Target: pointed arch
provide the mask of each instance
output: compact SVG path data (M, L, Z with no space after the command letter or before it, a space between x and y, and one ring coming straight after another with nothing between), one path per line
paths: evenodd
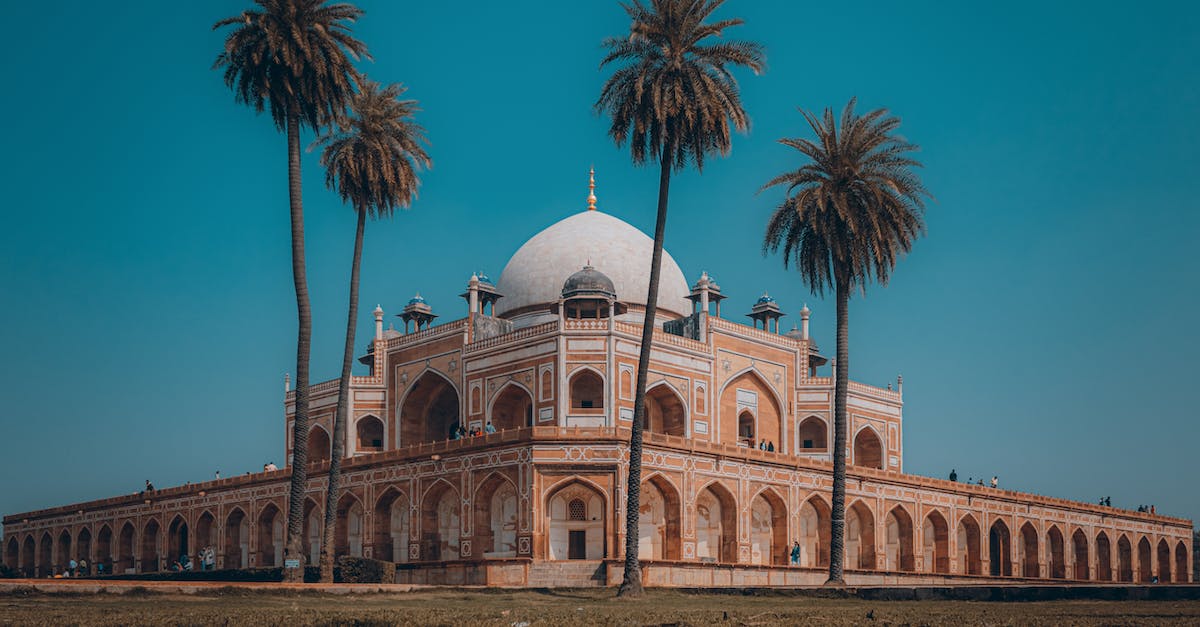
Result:
M456 383L446 375L435 369L428 367L415 377L401 396L396 413L398 425L394 431L397 437L396 447L406 446L449 439L453 429L461 425L461 393Z
M738 559L738 511L736 499L731 491L717 480L712 480L699 490L695 501L697 520L695 525L697 541L696 555L703 561L715 561L725 563L736 563Z
M823 452L828 450L828 423L822 418L816 415L809 415L800 422L797 433L798 452Z
M161 527L157 519L152 517L144 524L141 536L141 572L156 572L160 570L160 543Z
M345 490L337 502L335 513L334 550L334 558L342 556L363 557L364 522L364 508L360 499L351 491Z
M547 493L545 504L547 535L546 554L549 560L603 559L607 556L606 532L608 505L605 492L593 483L579 477L568 477L556 483Z
M97 572L101 572L101 566L103 566L103 572L113 573L113 557L112 542L113 532L111 527L106 523L101 525L96 535L96 546L95 561L97 565Z
M751 366L733 373L719 388L717 406L718 433L719 441L731 444L746 440L741 434L741 419L748 407L749 396L753 397L752 415L754 423L752 438L775 443L777 451L784 452L783 416L787 403L768 382L768 378L755 367Z
M831 536L831 509L829 505L820 494L814 493L800 505L799 513L800 541L801 546L800 565L804 567L813 567L820 568L829 566L829 543Z
M66 529L59 532L59 562L61 567L64 568L71 562L71 544L71 530Z
M36 541L31 533L23 539L20 564L23 574L27 577L37 577L36 566Z
M439 478L431 483L423 494L421 502L421 559L427 561L447 561L461 559L461 533L462 501L458 488L446 480Z
M1188 583L1191 579L1189 576L1189 564L1187 547L1183 541L1179 541L1176 545L1175 550L1175 569L1176 575L1175 580L1179 583Z
M786 502L772 487L765 486L752 496L750 502L750 521L751 563L757 564L787 566L790 549L788 543L788 524Z
M982 575L981 540L981 528L978 522L970 512L961 517L956 528L957 544L956 561L962 574L975 575Z
M1132 546L1130 540L1125 534L1121 534L1118 539L1117 545L1118 551L1118 581L1123 582L1134 582L1132 551Z
M308 461L310 464L329 461L332 455L331 443L332 441L328 432L323 425L317 424L313 424L309 431L308 442Z
M883 438L873 426L868 424L860 428L855 434L853 441L853 465L883 470L885 468Z
M167 553L165 557L168 562L182 561L181 556L190 555L192 540L189 533L190 529L185 518L181 514L177 514L171 519L167 529Z
M1047 543L1047 560L1050 578L1062 579L1066 577L1065 560L1065 541L1062 533L1056 524L1051 524L1046 533Z
M54 569L53 558L53 539L49 530L43 532L38 542L38 576L43 576L53 574Z
M1154 574L1152 566L1152 550L1150 542L1146 536L1142 536L1139 541L1137 547L1137 569L1139 581L1143 583L1150 583Z
M845 554L847 567L862 570L873 570L877 569L875 554L875 515L870 506L860 499L856 499L853 503L846 508Z
M1012 576L1011 541L1011 533L1007 524L1002 518L997 518L989 529L989 567L991 576Z
M1111 550L1110 541L1105 531L1099 531L1095 539L1096 551L1096 579L1100 581L1113 581Z
M259 511L256 523L258 556L257 567L274 567L283 565L283 551L285 539L285 516L277 505L273 502L269 502Z
M1089 571L1090 560L1089 555L1089 543L1086 535L1081 528L1077 528L1072 535L1072 543L1074 567L1073 577L1077 580L1090 580Z
M248 567L249 549L249 535L250 531L249 518L240 506L235 506L226 514L225 526L224 569L239 569Z
M1159 540L1156 548L1157 554L1158 577L1160 583L1170 583L1172 579L1171 564L1172 558L1170 546L1165 538Z
M915 557L913 548L914 538L912 517L908 510L901 504L897 504L886 514L884 522L885 530L885 553L886 563L885 570L892 571L915 571Z
M673 385L668 381L663 379L647 387L646 398L645 421L644 427L647 431L682 437L688 437L688 412L685 396Z
M306 497L304 502L303 515L302 544L304 548L304 553L309 565L317 565L319 561L324 523L324 511L317 501L311 497Z
M9 536L5 544L4 561L4 566L15 572L20 568L20 545L15 536Z
M568 382L569 400L571 410L603 409L606 405L606 379L603 373L590 366L582 365L571 371Z
M93 537L91 529L89 525L85 524L79 527L75 535L75 553L79 561L87 560L89 564L90 571L90 564L93 560L92 551Z
M134 552L136 532L134 525L131 521L125 521L120 530L118 538L118 557L116 565L114 569L114 574L132 573L136 567Z
M473 500L473 523L472 528L475 532L473 548L486 558L515 557L517 553L517 536L519 525L519 501L516 484L510 476L499 471L492 471L477 484Z
M1028 578L1037 578L1041 576L1040 569L1041 554L1039 548L1039 537L1036 529L1031 522L1027 521L1020 527L1019 536L1018 556L1021 570L1021 576Z
M355 433L356 437L355 448L355 453L367 453L382 452L385 448L385 444L387 440L384 420L372 413L368 413L357 418L355 422Z
M949 527L946 518L940 511L934 509L927 514L922 525L922 544L924 552L924 564L927 572L950 574Z
M411 500L405 491L393 485L387 487L377 499L373 511L373 556L377 559L399 563L407 562L409 558L409 546L411 535Z
M503 384L491 400L487 408L486 419L497 430L504 430L521 428L533 426L534 394L529 388L514 380L510 380Z
M641 487L639 509L639 559L654 560L681 560L681 501L679 493L673 482L660 473L654 472L645 477Z

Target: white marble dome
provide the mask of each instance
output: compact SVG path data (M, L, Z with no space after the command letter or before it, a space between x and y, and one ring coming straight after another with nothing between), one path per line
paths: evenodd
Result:
M498 316L512 319L520 325L536 323L548 318L549 305L559 300L565 279L589 264L612 280L620 302L644 307L649 285L649 268L653 245L653 239L626 222L600 211L589 210L568 217L543 230L524 243L510 259L500 277L497 288L503 296L496 306ZM672 257L664 250L663 254L658 304L658 322L691 314L691 304L686 298L690 291L684 275Z

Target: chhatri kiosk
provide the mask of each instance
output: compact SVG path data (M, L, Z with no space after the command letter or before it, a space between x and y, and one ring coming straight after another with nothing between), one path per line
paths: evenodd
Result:
M809 311L801 310L799 327L780 333L781 308L766 294L750 307L750 325L723 315L721 287L704 272L692 283L665 251L656 320L644 319L652 239L630 225L596 209L593 193L588 208L542 230L517 249L497 281L474 274L467 283L461 317L438 325L433 306L417 295L400 313L405 332L385 328L383 309L375 308L375 335L363 358L370 374L352 377L342 496L336 504L323 502L338 381L312 386L309 490L304 504L306 556L315 562L324 507L337 508L336 552L397 562L397 581L502 585L602 585L620 581L629 436L642 324L655 324L648 388L639 549L648 585L794 585L823 583L829 558L833 380L809 333ZM846 561L849 583L1080 582L1188 581L1193 547L1189 520L905 474L903 470L903 385L849 383ZM285 469L5 516L4 564L42 577L76 557L107 565L114 572L152 572L209 544L217 548L220 569L281 566L289 472ZM286 445L290 463L294 392L286 393ZM792 540L802 544L800 567L786 564ZM456 428L485 431L489 422L496 432L453 439Z

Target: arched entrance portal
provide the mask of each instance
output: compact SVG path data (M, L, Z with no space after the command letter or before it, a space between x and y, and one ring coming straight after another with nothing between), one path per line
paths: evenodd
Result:
M108 525L103 525L97 533L97 542L95 559L97 566L97 572L100 572L100 567L103 566L103 572L113 574L112 531Z
M316 502L311 499L306 499L304 509L304 523L303 532L304 554L307 558L309 565L319 565L324 519L323 510L317 506Z
M556 491L547 500L548 524L548 556L550 560L602 559L606 556L605 535L605 500L599 492L582 482L572 482Z
M853 451L853 465L879 469L884 469L882 443L875 431L869 428L862 428L854 438Z
M334 535L334 558L341 556L363 557L363 508L360 502L350 493L346 493L341 497L336 510L336 517Z
M460 426L460 401L458 393L452 383L445 377L428 369L408 388L400 409L399 424L399 446L405 446L449 439L453 428Z
M35 560L36 548L36 544L33 536L26 536L22 548L20 564L23 574L29 577L37 577Z
M209 547L214 547L214 557L217 552L215 533L216 527L216 521L214 515L210 512L206 511L196 520L195 536L193 540L197 554L201 551Z
M89 561L89 566L88 570L90 571L90 564L93 560L92 553L92 536L89 528L85 527L79 531L76 541L76 553L77 557L80 561L85 560Z
M713 483L701 490L696 499L697 520L696 525L696 554L701 561L714 562L733 563L737 561L737 514L736 502L731 493L718 483Z
M261 567L283 566L283 551L285 540L284 517L277 506L273 503L269 503L259 514L257 522L258 535L257 540L257 545L259 557L257 565Z
M227 517L225 528L225 535L224 568L231 569L244 568L248 566L249 543L249 521L241 508L235 507Z
M59 562L61 562L60 568L65 569L69 564L69 562L72 558L71 547L72 549L72 538L70 532L65 529L60 533L58 540L58 550Z
M383 451L385 438L383 422L377 416L370 415L359 418L356 424L356 453L370 453Z
M1160 539L1157 548L1158 574L1160 583L1168 583L1172 581L1171 564L1171 551L1168 542L1164 539Z
M927 572L941 573L946 574L950 573L949 544L949 534L947 520L937 511L931 511L924 521L922 531L924 567Z
M461 499L457 490L445 481L440 481L427 491L422 501L421 529L422 533L422 552L421 559L428 561L445 561L460 559L461 515Z
M787 526L786 507L782 499L771 490L764 490L751 501L750 515L751 563L766 565L786 565L789 560L789 546L787 540Z
M991 576L1012 576L1011 543L1011 534L1003 520L997 519L990 528L989 535L989 568Z
M865 570L876 570L875 557L875 534L874 517L868 506L861 501L857 501L846 509L845 554L845 563L847 568L853 568Z
M43 533L38 544L38 576L54 575L54 565L52 560L53 552L53 539L48 531Z
M660 475L655 475L643 483L640 493L641 497L639 511L639 559L654 560L680 560L680 499L673 485Z
M1035 578L1040 577L1040 557L1038 536L1035 528L1030 522L1026 522L1020 527L1019 548L1019 560L1022 577Z
M798 430L798 449L802 452L819 452L827 449L828 430L826 422L817 416L809 416L800 423Z
M829 549L828 545L831 534L831 519L829 506L821 499L814 496L801 505L799 513L800 536L799 541L801 545L800 565L806 567L827 567L829 563Z
M157 520L151 518L146 524L143 530L142 536L141 567L142 572L155 572L160 570L160 526Z
M168 540L167 559L171 562L182 562L181 556L191 554L189 532L188 526L184 519L180 516L175 516L172 520L168 527Z
M957 528L957 548L956 561L959 567L959 572L963 574L978 575L982 574L981 545L981 530L975 518L969 514L962 518Z
M1149 583L1153 576L1151 548L1149 540L1143 536L1139 541L1137 549L1139 581L1145 583Z
M533 398L529 391L516 383L508 383L493 402L489 416L489 420L497 431L533 426Z
M885 569L889 571L915 571L915 560L913 550L913 530L912 519L903 507L898 506L889 511L885 518L885 556L886 562Z
M474 545L487 558L515 557L517 552L518 510L518 498L514 484L509 478L499 474L493 474L477 487L474 502L474 527L476 531L476 540Z
M666 384L659 384L646 392L646 409L644 427L648 431L681 437L686 436L686 409L682 399L673 388Z
M15 537L9 537L5 546L4 565L11 570L16 571L20 568L20 549L18 541Z
M134 556L134 544L135 530L132 523L126 522L121 529L118 539L118 558L114 573L118 574L134 572L135 567Z
M743 443L753 448L761 442L774 443L776 451L783 452L785 439L782 424L783 411L772 386L755 371L747 371L735 377L722 388L719 400L719 440L728 444Z
M1049 576L1052 578L1062 579L1066 577L1065 561L1064 556L1064 539L1061 532L1057 527L1052 525L1047 532L1047 561L1049 565Z
M1087 538L1081 529L1077 529L1072 536L1074 567L1074 578L1078 580L1089 580L1089 548Z
M331 440L324 428L318 425L314 425L310 430L308 438L307 460L309 464L327 461L331 459Z
M1100 581L1110 581L1113 579L1110 542L1105 532L1101 531L1096 538L1096 553L1097 557L1096 570L1096 579Z
M1191 580L1188 575L1188 569L1189 565L1188 558L1187 549L1184 543L1181 540L1176 546L1175 557L1176 581L1180 583L1186 583Z
M1132 549L1131 544L1127 537L1123 535L1118 540L1118 581L1123 582L1134 582L1132 563Z
M377 501L374 512L374 534L375 544L374 559L387 560L398 563L407 562L409 558L410 520L410 502L407 495L394 487L389 487Z

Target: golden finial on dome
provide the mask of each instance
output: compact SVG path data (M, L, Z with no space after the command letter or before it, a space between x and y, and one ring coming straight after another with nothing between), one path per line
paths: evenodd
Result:
M590 211L596 211L596 201L597 199L595 194L594 167L590 168L589 181L588 209Z

